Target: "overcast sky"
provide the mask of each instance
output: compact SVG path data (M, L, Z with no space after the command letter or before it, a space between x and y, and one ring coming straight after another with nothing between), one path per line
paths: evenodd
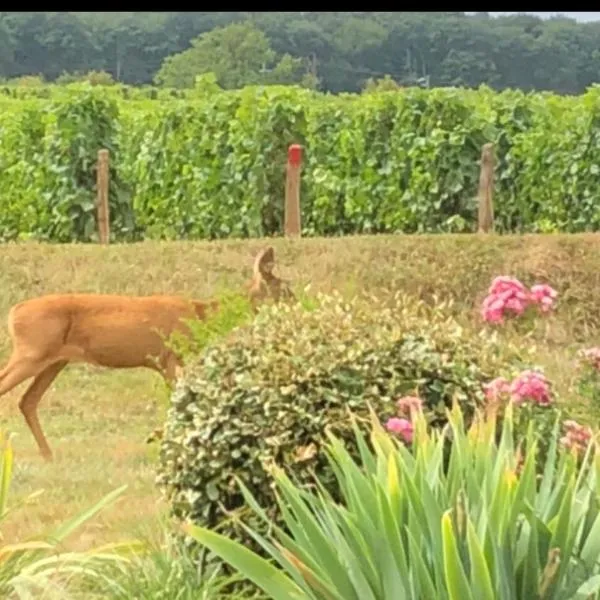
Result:
M542 18L547 18L554 15L560 14L583 22L596 21L600 20L600 12L566 12L559 12L561 13L553 12L527 12L526 14L536 15ZM519 14L514 12L489 12L490 15L502 15Z

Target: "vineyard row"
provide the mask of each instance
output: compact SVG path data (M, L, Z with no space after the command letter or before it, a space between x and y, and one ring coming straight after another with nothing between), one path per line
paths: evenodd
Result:
M218 92L202 98L129 101L103 88L83 88L51 98L0 99L0 240L33 238L57 241L90 241L97 235L95 202L96 160L99 148L110 150L110 217L112 239L254 237L281 234L287 146L296 142L305 146L301 190L303 235L334 235L354 233L472 231L476 222L480 151L487 141L496 144L495 223L498 231L587 231L600 229L600 86L576 98L548 94L496 93L490 90L420 89L336 97L289 87L249 88L236 92Z

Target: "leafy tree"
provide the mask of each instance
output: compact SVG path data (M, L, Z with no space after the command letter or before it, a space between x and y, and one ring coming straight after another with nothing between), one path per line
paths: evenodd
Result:
M169 87L193 87L197 75L212 72L216 75L217 83L225 89L232 89L259 83L274 83L289 84L297 82L301 79L304 71L302 59L285 54L272 70L266 67L275 61L276 55L271 47L267 36L250 21L217 28L201 35L192 42L192 47L181 53L166 58L156 77L156 82Z
M374 93L384 91L397 91L402 87L393 79L388 75L384 77L379 79L369 78L365 83L363 91L366 93Z
M482 12L471 16L461 12L351 12L123 12L119 13L79 12L0 12L0 79L39 74L51 82L64 73L108 72L116 80L131 84L148 84L155 78L180 87L193 87L195 75L215 71L219 85L230 88L250 83L299 83L333 92L361 91L368 79L379 79L387 74L401 85L413 85L418 78L428 78L431 87L454 85L476 87L483 83L497 89L548 90L572 94L581 93L592 84L600 81L600 23L580 23L562 17L545 20L529 15L494 17Z
M7 75L12 74L15 68L14 41L8 29L4 23L0 20L0 77L2 74Z
M193 87L196 75L214 71L219 85L226 89L238 88L248 84L259 83L262 69L275 58L275 54L269 44L268 38L250 22L246 22L217 28L201 35L192 41L192 47L181 53L166 58L155 78L157 83L170 87Z
M295 58L288 54L284 54L280 60L271 71L261 78L263 82L284 85L290 85L298 83L302 78L306 70L303 58Z

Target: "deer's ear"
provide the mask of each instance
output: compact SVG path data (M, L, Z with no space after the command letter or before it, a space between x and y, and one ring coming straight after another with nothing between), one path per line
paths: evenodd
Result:
M254 274L262 274L267 263L274 263L274 250L272 246L268 246L259 252L255 260L254 267Z
M263 262L275 262L275 255L273 246L269 246L264 249L263 254Z

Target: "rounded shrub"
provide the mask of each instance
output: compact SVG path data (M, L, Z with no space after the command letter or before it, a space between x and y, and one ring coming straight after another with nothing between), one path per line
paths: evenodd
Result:
M397 397L416 393L422 398L425 416L434 427L446 424L446 410L455 399L461 405L467 421L484 398L483 385L491 379L505 356L491 335L475 336L444 315L444 311L398 295L385 302L366 298L347 301L335 295L320 297L310 309L299 305L264 307L252 323L211 344L194 363L188 365L173 394L161 445L158 483L166 493L174 516L227 532L250 543L238 519L247 517L253 529L263 526L246 507L235 476L245 484L274 521L279 521L271 477L265 467L278 464L302 485L310 485L314 471L336 497L335 478L322 450L328 429L346 442L352 455L359 455L348 410L368 429L371 407L382 421L395 414Z

